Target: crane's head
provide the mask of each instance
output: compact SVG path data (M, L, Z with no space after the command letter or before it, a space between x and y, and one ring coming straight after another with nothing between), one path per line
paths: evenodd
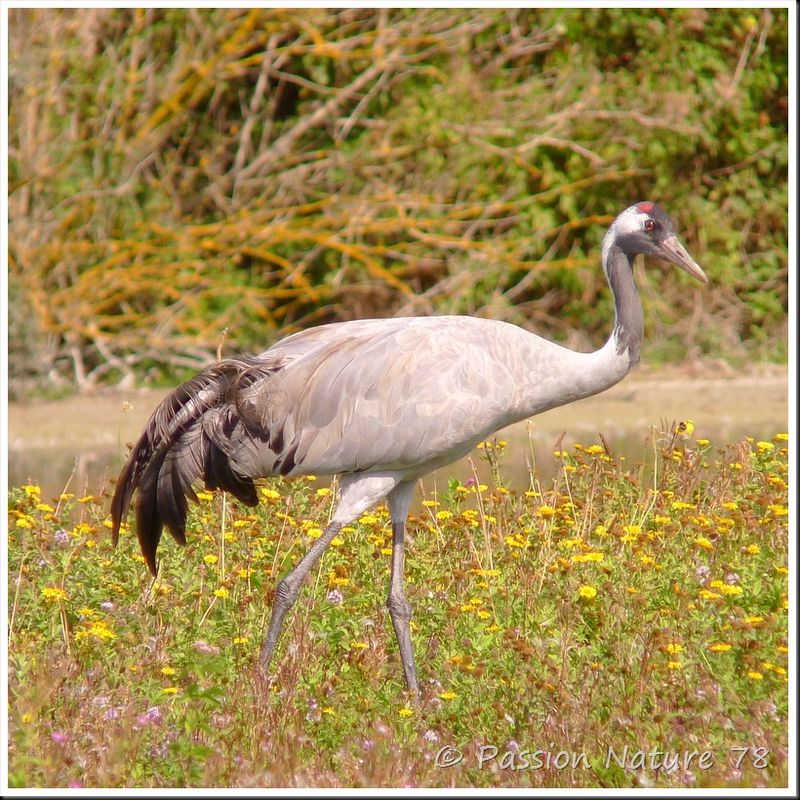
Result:
M672 223L663 208L649 201L643 201L631 206L618 216L607 233L603 247L604 257L612 245L618 247L631 259L638 254L653 255L664 259L676 265L695 278L705 283L708 279L702 269L692 258L677 237Z

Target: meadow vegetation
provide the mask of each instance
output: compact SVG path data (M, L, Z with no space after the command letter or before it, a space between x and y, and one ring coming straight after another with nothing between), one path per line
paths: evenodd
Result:
M171 382L209 361L224 334L226 351L261 350L286 332L326 321L393 314L469 313L506 319L578 347L594 346L604 340L613 308L597 263L603 229L623 207L646 196L668 207L687 243L713 280L701 295L676 274L639 276L645 298L650 360L710 355L731 360L785 359L787 297L788 15L785 9L183 9L26 9L10 9L9 225L11 390L19 395L38 387L90 387L123 379Z
M9 781L16 787L499 786L510 787L785 786L788 779L788 435L716 447L686 422L654 433L641 464L626 464L600 444L563 444L558 475L544 484L532 470L527 491L511 491L502 484L503 441L486 442L480 450L492 477L451 483L437 496L424 481L422 503L410 521L406 571L421 689L418 701L406 694L391 623L383 606L388 587L391 533L385 507L367 513L335 539L290 615L268 684L252 670L277 580L322 532L335 501L335 490L312 478L264 483L259 508L246 510L223 495L202 492L190 516L188 550L163 542L159 576L151 584L130 530L112 552L107 495L44 497L35 483L12 489L9 502ZM626 770L606 754L633 751L710 752L711 763ZM523 768L526 750L586 755L576 768ZM444 747L460 750L462 761L442 767L442 753ZM480 765L485 746L497 747L498 757Z
M175 383L220 353L261 350L286 333L323 322L398 314L467 313L507 320L582 350L599 345L607 335L614 309L599 266L600 237L622 207L646 197L663 203L712 284L699 290L676 272L636 271L645 306L647 359L785 360L788 299L788 12L784 9L26 9L9 10L9 387L12 397L120 383ZM639 464L628 463L601 444L563 444L556 478L545 480L531 467L528 489L512 489L503 479L504 442L483 443L487 471L437 492L429 477L409 526L406 573L422 694L407 695L386 602L392 535L384 506L364 515L334 541L290 615L269 682L253 670L277 582L323 530L334 505L336 485L312 479L264 482L257 509L244 509L222 493L201 492L189 518L187 552L165 540L157 580L149 581L130 525L116 553L110 544L109 488L84 496L73 486L52 497L34 481L11 489L8 497L9 783L16 787L500 786L505 787L786 786L788 779L788 435L731 444L706 441L688 422L654 431ZM607 754L629 752L711 753L711 762L626 770ZM557 768L561 752L586 756L575 768Z

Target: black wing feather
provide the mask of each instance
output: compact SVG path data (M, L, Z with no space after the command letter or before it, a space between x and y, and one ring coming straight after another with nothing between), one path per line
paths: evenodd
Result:
M174 390L156 409L120 473L111 505L113 542L117 542L121 523L127 516L134 494L138 491L136 507L137 535L142 553L151 572L157 573L156 552L165 525L178 543L185 544L185 528L189 500L197 500L192 485L203 482L207 488L219 488L229 492L248 505L257 505L258 499L253 476L237 472L236 453L247 446L268 447L271 434L258 423L269 418L269 409L253 409L242 404L240 393L262 382L271 380L283 364L261 358L238 358L219 361ZM245 420L239 412L240 404L247 408ZM268 398L271 392L265 391L261 397Z

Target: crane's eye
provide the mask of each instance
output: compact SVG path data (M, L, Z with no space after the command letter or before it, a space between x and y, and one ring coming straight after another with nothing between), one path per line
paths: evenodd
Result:
M655 227L655 222L653 219L649 218L644 221L644 229L648 232L652 232Z

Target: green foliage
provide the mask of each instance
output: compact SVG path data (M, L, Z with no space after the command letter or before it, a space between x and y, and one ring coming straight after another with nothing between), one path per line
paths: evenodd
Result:
M401 313L471 313L505 318L551 337L596 346L607 333L612 309L597 261L603 228L626 204L650 196L670 210L690 248L712 277L712 287L688 290L684 277L654 275L645 299L652 352L784 358L787 307L788 19L786 9L194 9L13 9L10 15L10 248L13 295L32 309L37 335L12 325L12 349L22 354L25 337L48 341L37 353L35 374L87 384L195 367L209 359L226 331L230 348L260 350L285 332L324 321ZM12 377L23 386L27 364L12 360Z
M643 462L629 468L597 444L557 452L562 470L547 487L532 473L529 491L514 493L503 486L503 442L486 442L481 449L492 477L485 486L448 481L446 493L424 500L409 523L406 571L421 689L417 702L406 695L392 627L383 607L389 576L391 533L387 510L381 506L341 531L316 569L288 621L268 682L253 669L277 581L322 532L336 493L309 480L277 481L261 489L261 507L245 510L225 497L202 492L188 519L188 553L163 542L159 577L150 582L129 529L113 553L104 497L44 497L36 484L12 489L9 499L9 781L16 787L384 786L621 787L779 787L788 781L788 436L716 448L683 423L656 436ZM605 758L608 749L713 752L711 769L626 770ZM520 751L586 753L586 766L570 769L521 767ZM448 768L436 764L443 746L459 748L464 760ZM481 747L497 746L498 758L480 766ZM750 748L737 769L735 748Z

